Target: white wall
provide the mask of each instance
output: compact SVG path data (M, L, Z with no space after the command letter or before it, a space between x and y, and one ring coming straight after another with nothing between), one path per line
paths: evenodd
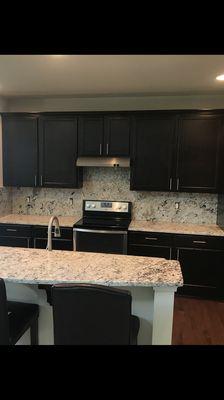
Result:
M3 186L3 173L2 156L2 124L1 115L0 117L0 188L4 187ZM0 112L5 111L7 111L8 107L9 107L8 102L8 100L0 97Z
M7 99L0 97L0 112L3 111L7 111L8 107L8 99Z
M9 111L27 112L50 111L80 111L115 110L136 110L159 109L207 109L224 108L224 95L189 95L187 96L153 96L125 97L45 97L20 97L9 99L5 108Z

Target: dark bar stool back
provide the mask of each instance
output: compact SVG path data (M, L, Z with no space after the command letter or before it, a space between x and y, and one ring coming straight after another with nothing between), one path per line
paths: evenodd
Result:
M4 280L0 278L0 345L12 345L16 344L21 337L25 333L27 329L30 329L31 345L38 345L38 326L39 306L36 304L25 303L12 301L7 301L6 290Z
M139 322L138 318L131 315L131 304L132 300L131 295L128 291L120 290L99 285L70 284L68 285L54 285L52 288L52 297L54 328L54 343L60 345L116 345L131 344L134 331L134 342L137 342L137 335L139 328Z
M9 345L9 332L8 315L7 300L6 295L6 291L4 281L3 279L0 279L0 345Z

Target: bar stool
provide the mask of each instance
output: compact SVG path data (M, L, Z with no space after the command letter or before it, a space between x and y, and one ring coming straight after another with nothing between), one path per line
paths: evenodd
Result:
M137 344L137 337L140 325L139 318L135 316L131 315L131 307L132 297L129 291L99 285L81 284L58 284L52 286L52 301L54 329L54 344L59 345L120 345Z
M30 328L31 345L38 345L38 325L39 307L38 305L12 301L7 301L5 285L4 280L0 278L0 345L15 345L25 332Z

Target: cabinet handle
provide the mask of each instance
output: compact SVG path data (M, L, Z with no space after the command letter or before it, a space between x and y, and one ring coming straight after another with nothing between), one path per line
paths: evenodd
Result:
M204 244L206 244L206 241L194 240L193 239L193 243Z
M109 153L109 143L107 143L107 147L106 152L108 156Z
M102 155L102 144L100 142L100 155Z
M179 178L177 178L177 186L176 190L179 190Z
M172 186L172 178L171 176L169 185L169 189L171 192Z
M152 237L145 237L146 240L158 240L158 238Z
M177 249L177 259L179 262L179 249Z
M171 260L172 254L172 248L170 248L170 255L169 259Z
M43 176L41 175L40 179L41 177L41 186L43 186Z
M37 186L37 176L35 174L35 186Z
M13 229L9 228L7 229L6 230L6 231L13 232L17 232L17 229Z

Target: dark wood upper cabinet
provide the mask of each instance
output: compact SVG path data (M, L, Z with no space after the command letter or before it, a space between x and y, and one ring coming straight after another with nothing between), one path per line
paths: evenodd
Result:
M130 132L131 126L130 121L130 117L122 116L106 116L104 122L105 126L104 155L109 156L117 157L130 156Z
M103 153L104 140L103 142L104 134L104 118L99 116L100 117L94 116L86 116L82 117L79 117L78 124L78 156L101 156Z
M218 192L219 178L219 173L221 166L221 160L223 156L220 151L222 138L221 120L220 116L197 114L198 113L179 117L178 132L177 167L176 172L176 190L180 191L197 192Z
M71 188L80 187L82 180L82 170L76 167L75 164L77 156L77 117L55 116L40 116L39 124L40 148L39 146L40 162L40 186L49 187L66 187Z
M146 190L169 191L173 189L173 161L175 141L175 118L163 114L155 113L147 117L134 116L133 127L133 146L132 157L131 180L130 190Z
M78 156L111 156L115 157L130 156L130 117L121 115L104 115L100 116L87 116L79 117L78 128Z
M38 116L29 114L28 115L22 114L21 115L14 114L10 115L2 115L3 161L3 182L4 186L17 186L32 187L38 185Z
M69 113L3 113L3 180L5 186L22 186L35 187L35 186L76 188L82 186L82 169L75 166L77 156L114 157L131 157L131 175L130 190L224 193L224 114L222 110L209 111L177 110L166 111Z

